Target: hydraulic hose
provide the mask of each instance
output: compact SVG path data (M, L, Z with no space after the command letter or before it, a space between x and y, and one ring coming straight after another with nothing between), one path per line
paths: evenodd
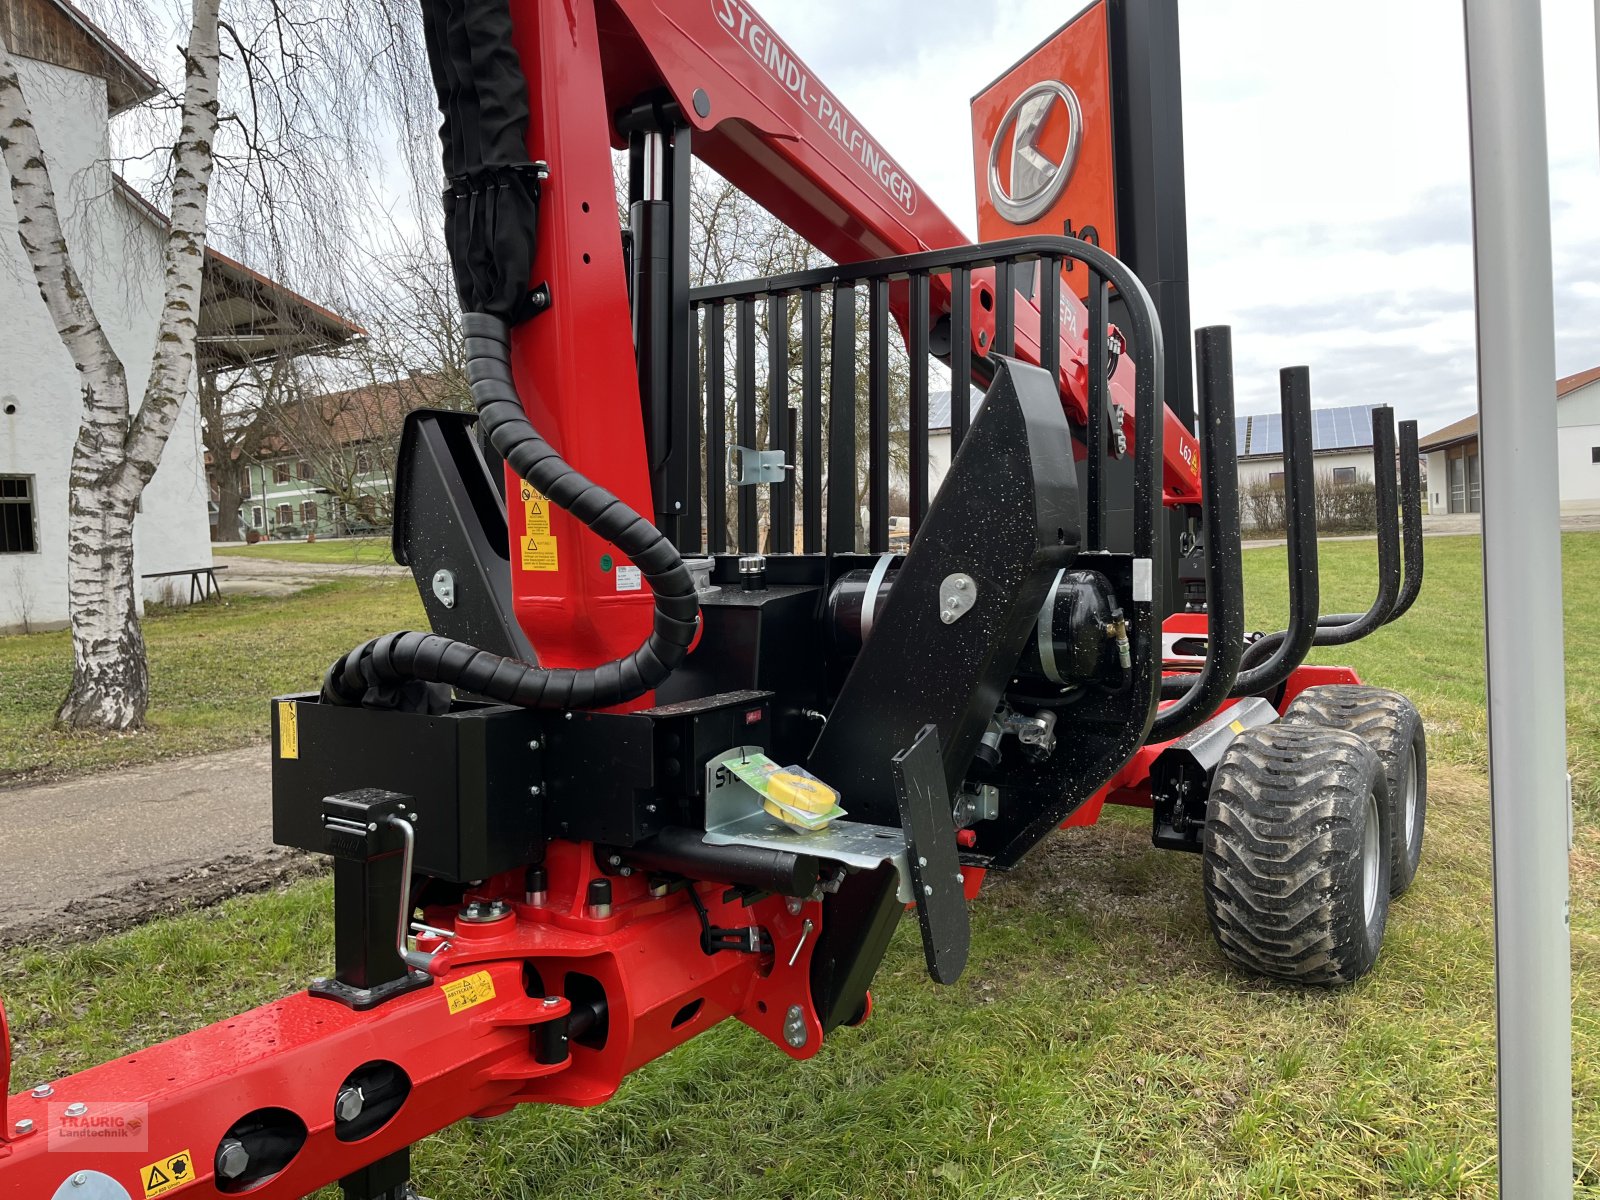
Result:
M699 609L697 591L677 549L648 520L567 464L530 423L511 381L509 325L499 317L477 311L463 314L469 383L479 419L493 446L519 477L606 540L637 565L655 595L654 625L645 642L630 654L590 669L547 669L489 653L452 639L421 632L395 632L370 640L342 657L327 670L321 692L325 703L358 706L371 689L385 690L410 680L445 684L504 703L542 709L605 707L626 702L658 687L683 660L697 628Z

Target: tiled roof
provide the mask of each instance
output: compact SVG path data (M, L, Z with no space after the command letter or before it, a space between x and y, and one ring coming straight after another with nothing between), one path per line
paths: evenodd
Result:
M1419 442L1419 449L1425 451L1436 449L1476 437L1479 431L1479 415L1475 412L1428 435ZM1555 393L1558 400L1567 396L1590 384L1600 382L1600 366L1561 378L1556 381Z

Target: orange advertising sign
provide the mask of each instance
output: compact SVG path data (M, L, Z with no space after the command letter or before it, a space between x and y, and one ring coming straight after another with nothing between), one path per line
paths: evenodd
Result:
M1116 209L1106 0L1098 0L979 94L971 101L979 241L1044 233L1082 237L1116 254ZM1068 262L1064 277L1081 299L1087 294L1087 271Z

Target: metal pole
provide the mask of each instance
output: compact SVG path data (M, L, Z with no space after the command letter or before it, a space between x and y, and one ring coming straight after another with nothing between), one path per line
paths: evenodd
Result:
M1558 1200L1572 1196L1571 1016L1568 910L1568 815L1549 185L1539 5L1536 0L1464 0L1476 266L1478 368L1496 964L1500 1194L1510 1200Z

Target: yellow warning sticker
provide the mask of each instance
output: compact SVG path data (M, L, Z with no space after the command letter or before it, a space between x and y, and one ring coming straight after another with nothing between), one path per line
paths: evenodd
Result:
M281 759L298 759L298 712L296 702L285 700L279 702L279 753Z
M524 505L526 534L530 536L550 536L549 501L528 483L522 482L519 494Z
M449 1013L453 1015L494 998L495 991L490 973L484 970L443 985L442 990L447 1001Z
M522 537L521 563L523 571L552 572L558 570L557 547L557 538L548 535L530 536Z
M1231 730L1236 734L1244 732L1244 727L1241 721L1235 719L1230 724Z
M140 1176L145 1200L166 1195L195 1181L196 1175L191 1154L185 1150L140 1168Z

